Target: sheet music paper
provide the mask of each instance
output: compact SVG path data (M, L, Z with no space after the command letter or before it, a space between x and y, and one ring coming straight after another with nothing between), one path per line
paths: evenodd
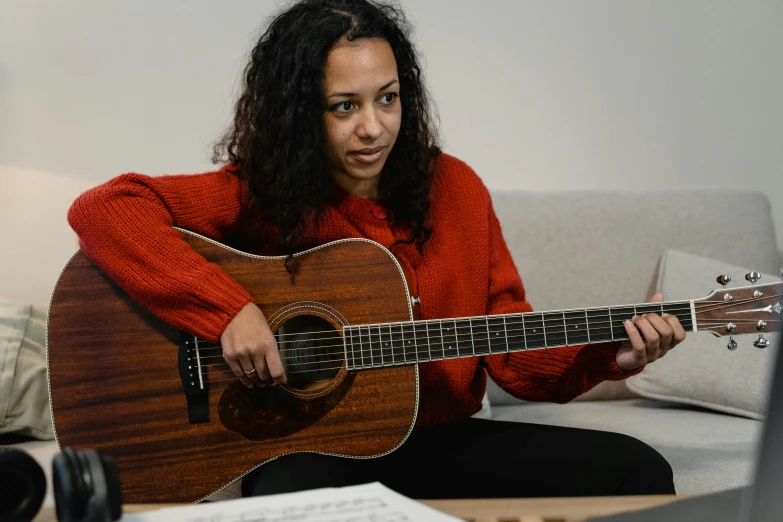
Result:
M173 521L192 522L463 522L459 519L445 514L419 503L384 486L379 482L364 485L336 488L326 488L293 493L248 498L174 508L169 508L143 513L125 514L120 522L169 522Z

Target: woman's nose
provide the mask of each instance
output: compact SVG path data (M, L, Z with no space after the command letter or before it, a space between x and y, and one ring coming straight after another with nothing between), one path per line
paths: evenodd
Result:
M371 139L376 139L380 137L383 131L382 125L374 108L367 108L362 115L357 130L357 134L360 138Z

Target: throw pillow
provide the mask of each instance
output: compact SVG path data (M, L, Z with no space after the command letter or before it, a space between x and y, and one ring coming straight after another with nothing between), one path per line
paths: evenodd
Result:
M44 439L54 439L49 403L46 364L45 332L46 326L46 308L39 306L17 304L0 299L0 434L13 433Z
M755 335L742 335L734 337L739 349L732 351L727 350L728 337L715 337L711 333L699 331L688 335L685 341L676 347L663 358L649 365L640 373L626 380L629 389L644 397L695 405L714 410L757 419L763 419L778 334L763 334L771 343L769 348L759 349L753 346ZM718 274L729 274L733 279L727 289L750 285L743 276L752 270L719 261L669 249L661 258L657 289L667 301L703 298L713 290L722 288L714 281ZM777 276L763 274L758 284L780 281Z

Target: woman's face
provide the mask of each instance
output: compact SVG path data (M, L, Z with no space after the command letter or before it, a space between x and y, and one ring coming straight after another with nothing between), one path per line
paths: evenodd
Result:
M326 155L332 177L339 187L354 195L370 199L376 199L379 176L398 135L401 121L400 87L396 61L391 48L385 40L374 38L362 38L351 42L342 40L329 52L324 73L324 90L326 109L324 114Z

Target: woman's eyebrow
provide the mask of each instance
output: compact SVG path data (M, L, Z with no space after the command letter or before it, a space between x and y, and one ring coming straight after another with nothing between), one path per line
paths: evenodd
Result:
M327 98L338 97L351 97L356 96L356 93L346 92L337 92L339 93L334 93L327 96ZM378 92L382 91L389 88L395 83L400 83L396 79L389 82L383 86L378 89Z

